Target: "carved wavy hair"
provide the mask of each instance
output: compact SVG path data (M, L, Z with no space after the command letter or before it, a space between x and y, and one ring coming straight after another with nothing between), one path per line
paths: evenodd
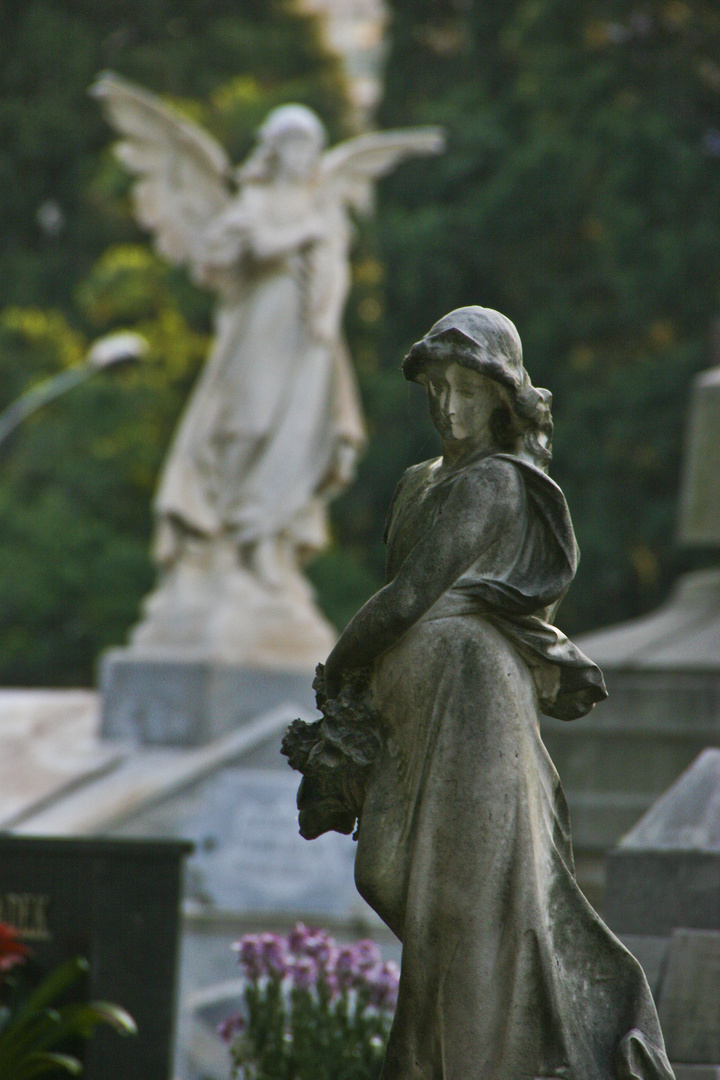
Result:
M407 380L419 382L430 362L457 363L490 379L498 385L498 404L490 419L491 432L500 450L512 453L524 453L539 468L546 469L552 455L551 448L552 436L551 393L546 389L534 387L523 364L521 342L516 327L507 317L492 309L473 306L458 309L441 318L422 339L413 346L403 361L402 369Z

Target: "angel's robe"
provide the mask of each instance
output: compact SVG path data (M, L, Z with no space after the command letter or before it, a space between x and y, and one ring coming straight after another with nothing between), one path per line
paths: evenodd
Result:
M330 482L340 443L357 450L366 437L353 373L340 325L347 288L348 224L339 206L317 207L284 184L247 184L227 226L225 247L214 268L210 251L204 279L220 292L214 344L177 431L165 463L155 501L158 530L156 541L161 548L164 529L177 523L205 538L229 536L240 546L280 535L304 556L327 543L324 492Z

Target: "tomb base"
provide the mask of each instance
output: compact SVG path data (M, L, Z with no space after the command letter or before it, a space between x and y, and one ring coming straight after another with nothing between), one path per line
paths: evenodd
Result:
M675 1074L676 1080L720 1080L720 1066L715 1065L697 1064L686 1064L672 1063L672 1067Z
M132 649L121 648L108 651L100 662L100 685L102 696L101 734L103 738L129 740L140 744L188 747L204 744L281 704L290 702L310 711L314 709L313 672L239 665L211 658L173 653L146 654Z

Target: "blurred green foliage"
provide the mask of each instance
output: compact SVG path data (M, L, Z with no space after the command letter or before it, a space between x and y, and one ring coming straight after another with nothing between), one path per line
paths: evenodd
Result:
M683 561L673 544L683 429L691 376L711 363L707 339L720 302L720 10L716 3L643 0L507 0L391 0L391 44L381 126L436 122L448 129L448 152L436 159L413 162L383 184L374 244L385 275L377 297L375 371L369 382L375 438L359 489L349 495L346 541L362 549L377 532L378 492L385 503L391 477L435 445L426 423L390 377L407 347L445 312L468 303L496 307L514 320L520 332L531 377L554 393L555 451L552 473L568 496L583 556L578 577L560 611L561 624L572 632L631 617L657 604ZM374 475L382 455L389 482Z
M457 306L475 302L499 308L517 322L533 381L553 391L556 434L552 473L568 495L583 555L578 578L561 610L561 623L570 633L630 617L655 606L684 560L672 542L689 379L708 363L708 332L720 299L720 9L706 0L506 0L389 0L391 42L380 126L440 122L449 134L444 156L407 163L380 186L376 220L359 224L346 324L369 422L370 441L356 484L333 506L334 545L308 569L326 612L340 627L383 579L382 521L401 470L438 451L420 390L398 374L402 354L437 318ZM266 111L285 100L301 100L320 112L334 140L345 134L343 89L337 66L322 53L313 23L280 0L5 0L0 15L0 408L38 380L77 360L92 337L121 326L138 329L151 339L151 357L137 369L97 377L29 421L2 459L0 478L0 682L67 684L91 682L93 661L103 646L123 639L153 578L148 555L150 498L172 429L207 349L211 299L154 256L132 219L126 177L107 150L113 137L86 89L100 70L109 67L149 87L210 128L240 161Z
M105 646L123 641L154 578L149 556L150 504L161 463L179 413L209 346L211 299L155 255L132 219L128 179L109 151L114 136L86 91L102 68L111 68L157 91L216 133L237 161L249 150L255 129L270 109L289 100L300 100L318 111L335 139L343 133L344 89L336 62L323 53L315 23L280 0L115 0L110 5L83 0L7 0L0 13L0 410L37 382L81 360L91 339L120 327L138 330L150 341L150 356L136 368L98 375L34 415L0 453L0 683L67 685L92 683L96 656Z
M3 304L72 304L74 289L108 245L140 238L124 197L129 183L109 152L111 133L88 89L101 70L110 68L179 103L188 102L194 118L207 124L224 143L235 161L249 148L254 130L270 108L291 98L316 108L335 136L341 128L344 103L339 67L321 52L315 24L281 0L4 0L0 7L0 273Z

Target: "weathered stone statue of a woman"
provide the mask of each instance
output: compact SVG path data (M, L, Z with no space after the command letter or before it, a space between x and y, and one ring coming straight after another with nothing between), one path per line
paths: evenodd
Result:
M520 339L512 322L493 310L468 306L442 318L404 360L404 375L427 390L430 414L442 440L442 456L407 470L398 487L387 522L387 585L364 605L340 637L317 681L325 720L303 731L295 723L285 744L292 763L305 773L299 797L301 831L309 838L330 827L348 832L359 815L356 880L359 891L403 942L401 989L381 1080L671 1080L670 1068L650 991L640 966L602 922L576 885L567 808L559 777L540 738L539 712L569 720L581 716L606 695L601 672L552 624L555 612L574 575L579 554L563 493L546 474L552 429L549 392L534 388L523 365Z

